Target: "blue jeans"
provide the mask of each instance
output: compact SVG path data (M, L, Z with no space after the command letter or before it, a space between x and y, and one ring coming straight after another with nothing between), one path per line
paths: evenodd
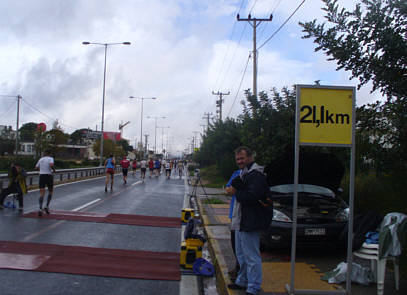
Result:
M240 269L235 284L242 286L247 287L246 291L253 294L258 294L260 290L262 281L262 262L260 252L260 232L255 231L251 232L247 232L236 230L235 233L235 240L236 254L240 267Z

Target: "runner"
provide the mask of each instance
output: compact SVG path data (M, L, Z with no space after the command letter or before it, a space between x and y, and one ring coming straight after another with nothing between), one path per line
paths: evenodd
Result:
M120 163L122 167L123 179L123 184L127 184L127 179L128 169L130 165L130 162L126 157L125 155Z
M153 173L154 167L154 162L151 157L148 163L149 170L150 172L149 177L151 178Z
M165 169L166 167L166 173L167 179L170 179L171 171L171 161L167 161L166 164Z
M105 192L107 192L107 188L109 181L109 177L111 180L111 186L110 190L112 191L113 190L114 178L115 158L114 160L113 154L110 154L108 159L105 162L106 173L105 188Z
M36 170L39 170L39 184L40 192L39 205L39 209L38 216L42 216L44 210L46 214L49 214L49 207L53 192L53 172L55 172L54 161L53 157L50 156L50 150L46 150L43 157L39 159L35 167ZM46 207L43 209L43 201L45 193L45 186L49 187L48 188L48 195L47 200Z
M133 176L134 178L136 174L137 164L137 159L135 158L132 162L132 168Z
M157 158L154 163L154 172L156 177L158 177L160 173L160 162L158 158Z
M161 165L162 169L162 173L165 174L166 165L166 161L167 160L163 159L161 164L163 165Z
M182 161L179 161L178 165L177 166L179 173L180 180L182 178L184 166Z
M146 173L147 161L143 159L140 163L141 173L142 182L144 183L145 175Z

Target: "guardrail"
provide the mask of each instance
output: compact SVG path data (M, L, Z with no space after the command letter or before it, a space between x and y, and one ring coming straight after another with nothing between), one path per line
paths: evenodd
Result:
M80 179L94 177L105 174L105 166L100 166L98 167L79 168L73 169L60 169L53 173L54 177L54 184L66 182L75 181L76 179ZM38 185L39 179L39 171L31 171L27 172L27 176L26 181L29 188ZM8 183L8 174L0 174L0 188L7 187ZM115 166L115 172L117 173L121 171L121 166Z

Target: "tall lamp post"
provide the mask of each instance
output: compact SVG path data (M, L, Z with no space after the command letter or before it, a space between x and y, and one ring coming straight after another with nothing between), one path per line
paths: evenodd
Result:
M167 128L171 128L168 126L164 127L156 127L158 128L162 128L162 152L164 150L163 146L164 134L164 129Z
M156 133L157 127L157 119L161 118L163 119L167 118L164 116L147 116L147 118L151 119L155 119L155 137L154 150L154 154L156 154L156 135L157 131Z
M103 147L104 139L103 135L104 129L104 112L105 92L106 71L106 68L107 47L111 45L131 45L131 43L130 42L110 43L97 43L85 41L81 43L84 45L101 45L105 47L104 56L104 68L103 89L102 110L101 128L101 132L100 151L100 166L102 166L103 162Z
M17 96L11 95L0 95L0 97L16 97L17 99L17 113L16 126L16 130L15 147L15 155L18 156L18 151L19 151L18 147L19 139L19 117L20 101L22 98L22 96L18 95Z
M140 129L141 127L140 134L140 139L142 149L143 147L143 136L142 132L143 128L142 130L143 120L143 103L144 99L151 99L155 100L157 98L155 97L147 97L149 98L141 97L137 97L131 96L128 98L137 99L141 99L141 122L140 127L141 125Z

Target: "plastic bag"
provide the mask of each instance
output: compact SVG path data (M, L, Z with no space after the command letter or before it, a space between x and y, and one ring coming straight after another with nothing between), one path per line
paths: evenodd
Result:
M364 285L368 285L369 283L373 281L372 274L370 268L366 267L362 267L362 266L358 264L353 262L352 265L351 281ZM332 284L338 284L346 281L347 266L347 262L340 262L335 269L325 274L322 279L327 281Z

